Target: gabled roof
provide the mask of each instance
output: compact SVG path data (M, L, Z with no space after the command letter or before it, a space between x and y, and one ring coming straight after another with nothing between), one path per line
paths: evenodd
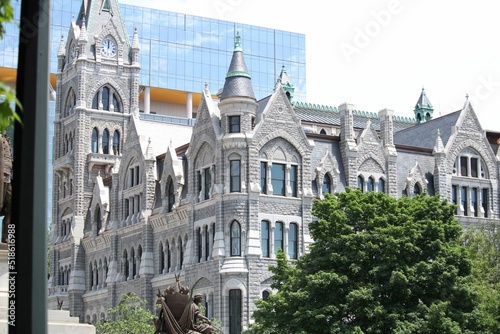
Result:
M461 110L458 111L454 112L414 126L397 132L394 135L394 141L395 145L401 145L432 149L433 149L436 142L437 131L440 130L441 137L443 144L445 147L452 133L452 127L457 123Z

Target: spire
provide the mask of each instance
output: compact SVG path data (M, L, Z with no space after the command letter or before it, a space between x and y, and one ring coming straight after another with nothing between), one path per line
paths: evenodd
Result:
M139 50L140 48L139 40L137 30L137 25L136 27L135 25L134 30L132 45L132 49L136 49Z
M79 44L85 44L85 43L88 39L86 25L86 19L84 15L82 18L82 20L79 39Z
M280 74L278 78L278 82L280 83L288 98L291 103L293 102L294 90L295 88L288 75L284 65L283 64Z
M246 64L243 55L241 44L241 37L237 31L235 38L235 43L234 50L230 66L226 76L224 87L220 97L222 101L226 97L246 97L255 100L255 96L251 82L251 78L246 66Z
M438 128L436 142L433 150L433 154L440 153L444 153L444 146L441 138L440 131Z
M64 57L65 55L65 47L64 36L62 33L61 36L59 48L58 53L58 57Z
M423 123L432 119L433 113L433 107L428 98L426 95L425 90L423 87L419 98L415 106L414 111L415 117L417 121L418 124Z
M152 150L151 143L151 139L149 136L148 141L148 143L145 154L145 158L149 160L154 159L154 156Z

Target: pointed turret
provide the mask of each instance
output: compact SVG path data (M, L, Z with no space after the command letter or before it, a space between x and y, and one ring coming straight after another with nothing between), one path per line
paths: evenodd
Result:
M441 154L445 152L443 143L441 138L440 131L438 128L436 142L434 147L433 150L433 154Z
M220 97L221 100L230 97L245 97L255 100L255 96L251 82L251 77L247 69L242 50L241 43L241 38L238 32L235 37L235 46L230 66L226 76L224 87Z
M61 33L61 38L57 56L58 58L58 71L61 72L62 72L63 68L64 68L66 52L65 49L64 35L62 34Z
M280 82L282 87L286 94L290 102L292 103L293 101L294 92L295 88L289 76L288 75L284 65L283 64L281 72L278 78L278 82Z
M417 124L422 123L423 123L432 119L433 117L433 107L428 98L426 95L424 88L423 87L419 98L415 106L414 111L415 116Z
M78 40L78 47L79 51L78 54L78 58L86 58L86 54L85 51L88 40L86 25L86 19L83 15L80 30L80 34Z
M135 65L139 65L139 56L140 46L138 34L137 29L137 27L134 27L134 31L131 49L132 49L132 64Z
M251 78L245 63L242 50L240 37L238 32L235 37L235 46L230 66L226 78L223 90L220 96L220 100L219 107L221 115L221 131L224 133L243 133L252 131L255 123L255 119L256 111L258 106L251 83Z

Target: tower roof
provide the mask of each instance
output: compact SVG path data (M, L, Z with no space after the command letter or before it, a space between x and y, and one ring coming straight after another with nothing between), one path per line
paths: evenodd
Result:
M425 90L423 87L419 98L415 106L415 110L420 109L433 109L433 107L428 98L425 92Z
M229 69L228 70L223 90L220 96L221 100L228 97L247 97L256 100L251 82L251 78L246 66L241 45L241 38L237 32L235 38L235 46Z

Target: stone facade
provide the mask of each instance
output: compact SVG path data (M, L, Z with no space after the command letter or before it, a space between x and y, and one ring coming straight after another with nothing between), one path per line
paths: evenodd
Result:
M154 311L156 291L175 283L175 274L180 274L183 284L202 294L209 316L222 320L224 333L238 333L250 323L255 300L272 292L269 265L275 263L277 249L282 248L292 260L306 253L311 242L308 223L314 220L311 211L314 200L323 198L325 193L344 191L346 187L361 188L365 191L383 191L395 197L415 195L419 193L436 194L458 204L457 218L467 226L498 218L498 141L500 134L482 130L470 102L454 113L432 120L432 106L425 96L425 117L416 117L420 121L395 116L393 111L385 109L376 114L356 111L353 105L343 104L335 108L292 102L293 86L283 70L271 95L259 101L255 100L238 35L223 92L215 99L206 86L203 92L194 126L146 120L139 114L138 57L140 53L137 32L129 45L116 1L109 0L104 7L90 0L71 26L67 40L60 42L54 146L54 190L49 293L49 308L60 305L83 322L95 322L119 302L123 293L134 292L149 302L149 307ZM100 44L111 39L116 50L101 48ZM422 113L419 103L415 115Z

